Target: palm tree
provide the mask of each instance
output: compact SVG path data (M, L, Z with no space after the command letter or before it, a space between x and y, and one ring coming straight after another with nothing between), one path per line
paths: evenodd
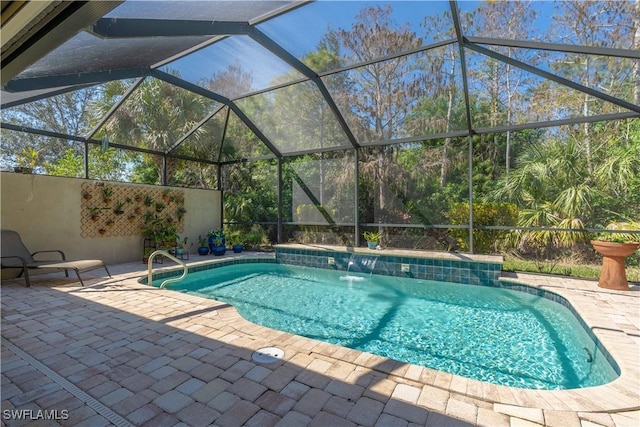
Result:
M583 229L592 212L592 201L599 191L588 172L585 156L576 141L561 142L555 139L535 145L531 145L520 160L518 166L510 174L503 177L497 190L491 195L495 201L509 201L520 206L518 226L525 227L555 228L577 230ZM566 231L524 230L513 234L518 247L532 246L557 247L571 247L587 241L586 232Z
M131 95L125 102L98 132L97 137L101 138L105 136L111 141L131 146L153 150L166 154L175 145L178 140L201 120L211 106L212 102L198 95L154 78L147 78ZM105 114L114 102L109 96L120 96L120 91L110 91L107 83L107 91L104 99L95 106ZM166 157L166 172L167 182L171 182L177 166L177 159L170 157ZM158 182L163 182L163 157L152 155L147 158L156 166L158 173ZM120 85L120 82L113 82L114 85Z

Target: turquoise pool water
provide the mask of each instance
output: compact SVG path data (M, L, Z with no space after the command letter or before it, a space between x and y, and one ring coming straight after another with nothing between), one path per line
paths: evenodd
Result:
M418 365L486 382L529 389L569 389L601 385L618 377L617 373L572 313L561 304L522 292L488 287L374 275L362 275L348 278L345 272L268 263L264 264L240 264L191 273L181 283L169 284L168 288L224 301L236 307L245 319L261 325Z

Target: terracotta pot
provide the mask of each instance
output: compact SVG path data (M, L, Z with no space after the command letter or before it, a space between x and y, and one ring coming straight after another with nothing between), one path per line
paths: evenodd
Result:
M617 290L629 290L628 282L626 277L625 266L625 258L635 252L640 245L639 243L622 243L592 240L591 243L595 250L603 256L603 263L598 286L603 288Z

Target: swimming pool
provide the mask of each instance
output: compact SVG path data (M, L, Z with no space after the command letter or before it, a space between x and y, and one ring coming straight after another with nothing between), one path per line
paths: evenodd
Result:
M227 266L189 274L185 280L167 288L220 300L235 306L243 317L257 324L477 380L514 387L534 389L571 389L600 385L614 380L618 375L598 346L569 309L558 303L527 293L490 287L374 275L347 276L345 272L270 263L252 263Z

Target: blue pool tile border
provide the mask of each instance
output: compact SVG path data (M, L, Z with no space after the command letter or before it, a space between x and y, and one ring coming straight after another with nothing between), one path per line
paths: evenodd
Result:
M372 274L428 280L456 282L478 285L498 286L502 267L502 262L473 261L469 259L461 260L376 254L369 254L357 252L276 247L276 259L279 263L343 271L347 271L350 259L353 255L363 258L377 258ZM403 265L408 266L408 270L403 270ZM329 258L333 258L333 264L329 263Z

